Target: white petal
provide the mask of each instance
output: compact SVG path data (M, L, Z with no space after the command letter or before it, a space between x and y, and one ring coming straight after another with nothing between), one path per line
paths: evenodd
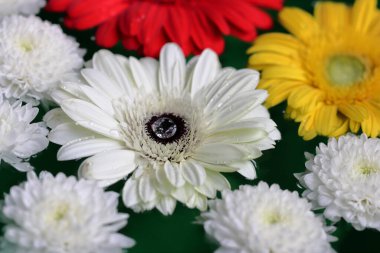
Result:
M221 174L217 172L206 170L207 178L207 182L210 184L214 185L215 189L216 189L220 191L224 190L229 189L231 188L230 184L226 178Z
M130 178L130 179L127 180L123 188L122 193L122 199L125 206L130 207L135 205L139 203L140 201L138 193L138 185L136 180Z
M259 128L239 128L241 129L235 128L237 129L231 129L227 131L222 131L215 133L210 136L207 137L205 141L207 143L218 143L216 142L225 143L237 143L252 142L260 140L268 136L267 132L263 129Z
M72 160L86 157L94 155L101 152L112 150L119 150L124 148L123 143L111 139L99 138L91 138L89 139L78 139L70 142L61 147L57 153L57 157L59 161Z
M46 122L47 126L52 129L63 123L72 122L73 122L72 119L69 118L66 113L63 112L61 108L55 108L46 113L43 118L44 122Z
M215 110L206 116L213 119L213 125L222 125L243 118L251 110L255 107L262 103L265 99L267 95L267 92L262 90L252 90L243 94L232 98L226 103L222 105L219 109Z
M197 186L201 185L205 182L206 178L206 174L205 170L198 162L190 160L186 160L186 161L180 163L184 178L191 184Z
M119 138L118 127L119 129L118 123L116 120L94 105L88 102L83 101L79 99L70 99L62 102L61 106L64 112L71 118L79 124L84 127L92 130L108 137L113 138Z
M231 144L217 143L212 143L208 144L205 144L200 147L193 156L194 159L208 163L215 164L228 164L232 163L246 160L250 160L250 154L243 148L239 146Z
M83 92L93 104L97 105L100 109L106 112L107 114L112 115L114 114L114 110L111 102L104 94L93 88L89 86L81 85L80 87Z
M158 72L159 64L157 60L153 58L147 57L145 57L140 59L141 64L142 64L146 71L147 75L148 82L151 84L155 84L156 86L155 90L156 89L158 88Z
M135 152L127 150L114 150L100 153L87 159L83 162L79 168L79 175L87 179L93 179L97 180L112 179L118 178L126 176L130 173L135 170L136 166L135 161Z
M90 85L106 95L107 96L112 99L117 98L123 95L121 90L120 89L117 84L104 74L94 69L83 69L81 72L82 75Z
M185 74L186 68L185 57L180 47L174 43L170 43L165 45L162 49L160 53L160 72L159 70L160 89L161 91L170 89L175 90L181 91L184 89L185 81Z
M250 161L246 161L244 162L243 162L231 164L231 166L239 169L238 172L239 173L248 179L250 179L252 180L256 178L257 177L255 168L254 164Z
M122 65L115 55L113 55L110 51L106 50L101 50L94 54L93 59L93 64L95 69L99 70L104 73L117 84L119 89L124 93L130 94L131 84L130 78L128 76L126 67Z
M178 188L170 194L174 197L174 198L183 203L185 203L190 199L193 194L195 194L195 191L194 187L189 185L190 184L186 184L182 187Z
M179 187L183 186L185 183L185 181L182 175L182 171L180 167L176 164L175 163L171 163L168 161L166 161L164 165L164 168L165 174L170 183L174 186Z
M156 179L155 185L156 183L156 190L160 192L161 194L166 195L171 193L174 187L173 186L169 181L167 177L163 166L156 169L155 177Z
M216 87L212 90L215 92L210 92L207 94L209 99L210 99L205 109L207 111L213 111L217 107L219 107L224 104L228 102L231 98L231 97L235 97L241 95L250 90L254 90L258 83L259 77L259 73L256 71L248 69L239 70L231 74L230 75L231 71L227 71L225 75L220 76L229 79L225 79L221 78L219 82L214 84L220 87Z
M140 197L142 201L146 202L153 201L157 196L156 192L150 179L148 176L142 176L138 181L138 192Z
M169 215L173 213L176 205L176 201L171 197L167 196L163 196L159 201L156 206L159 211L163 214L165 215Z
M197 62L192 76L191 91L191 96L194 97L198 91L207 85L211 83L217 74L221 67L216 53L206 48L199 57Z
M132 74L137 87L142 89L146 92L150 92L156 88L156 82L152 83L150 83L148 78L147 77L148 74L141 62L133 57L129 57L129 64L131 71Z
M59 125L52 130L50 132L48 137L51 142L61 145L63 145L71 141L82 138L96 137L100 137L101 136L89 130L77 125L74 123L64 123Z

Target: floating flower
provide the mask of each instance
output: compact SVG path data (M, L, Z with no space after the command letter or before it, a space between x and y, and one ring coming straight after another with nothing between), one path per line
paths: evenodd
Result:
M300 198L296 192L282 191L277 184L270 187L265 182L261 182L256 186L240 186L239 190L233 191L224 191L222 194L222 199L212 200L209 204L210 210L201 214L201 220L207 233L217 240L221 247L215 252L244 253L261 253L265 252L286 253L322 253L334 252L328 242L335 239L325 232L333 230L333 227L325 227L321 219L317 218L311 210L311 205L304 199Z
M99 46L112 47L121 39L124 46L130 50L138 50L148 56L158 56L160 49L165 43L170 41L178 43L187 55L191 53L198 54L206 48L210 48L220 54L224 48L224 35L230 35L245 41L252 41L256 36L256 28L263 29L269 29L273 23L270 16L260 8L281 9L283 0L241 0L232 2L228 0L112 0L105 1L89 0L50 0L47 5L47 9L53 11L66 11L68 16L64 23L69 27L79 29L87 29L97 26L96 39Z
M7 98L20 98L27 101L46 99L50 100L50 92L55 89L60 81L65 78L69 78L82 66L83 62L82 58L84 51L78 48L79 45L72 38L65 35L60 27L52 24L37 17L10 16L0 19L0 92L4 94Z
M0 2L0 17L13 14L17 14L32 15L37 14L42 7L45 6L46 2L45 0L3 0L1 1Z
M380 162L378 158L380 154L380 139L368 138L363 133L360 137L349 134L341 137L337 140L333 138L329 139L327 146L322 142L316 150L316 155L306 154L307 161L306 164L307 172L298 176L301 182L307 189L303 195L307 198L311 200L316 208L325 208L323 215L333 221L337 221L342 218L353 225L358 230L362 230L365 228L374 228L380 231Z
M255 71L246 69L237 71L231 68L222 69L215 52L207 50L186 65L184 55L176 44L168 44L162 49L159 62L151 58L136 59L132 57L128 58L102 50L94 55L91 68L82 70L83 83L64 83L61 90L55 92L54 97L62 109L54 109L45 116L45 120L52 129L49 140L63 146L58 153L58 160L70 160L91 156L80 165L79 173L82 177L99 180L107 186L130 175L123 190L123 198L125 205L137 211L147 210L156 207L164 214L172 214L177 200L183 202L189 207L206 208L207 197L214 198L217 190L229 188L229 183L219 172L239 172L249 178L255 178L255 168L250 160L261 156L261 150L272 148L280 136L275 124L269 117L268 112L261 104L268 95L264 90L255 90L260 75Z
M262 70L262 81L258 87L268 89L269 97L266 105L271 107L287 99L287 113L291 118L300 123L299 134L306 140L314 138L316 135L339 136L349 131L356 132L361 128L363 132L370 136L378 136L380 132L380 61L380 31L375 24L380 23L380 17L376 8L376 0L357 0L352 9L343 3L323 2L317 3L315 7L315 18L301 9L295 8L286 8L280 14L280 21L293 35L278 33L272 33L264 35L257 39L254 45L249 51L252 55L249 61L251 67Z
M43 123L31 123L38 113L38 108L34 107L30 104L22 105L21 101L16 101L10 102L3 99L0 95L0 162L3 161L11 165L19 171L27 171L34 168L26 161L33 155L43 150L47 147L49 142L47 138L48 131L46 127Z
M118 199L118 194L114 192L105 192L93 181L77 180L73 177L67 177L60 172L56 177L47 172L43 172L38 176L33 172L29 172L27 181L21 185L12 187L9 195L6 195L2 210L3 214L8 220L4 230L6 242L4 247L13 249L15 253L50 253L54 252L67 253L123 253L122 248L128 248L134 245L134 240L116 232L127 224L128 215L117 211Z

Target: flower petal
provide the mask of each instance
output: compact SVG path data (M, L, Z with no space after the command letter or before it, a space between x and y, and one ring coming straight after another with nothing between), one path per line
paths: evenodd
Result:
M87 179L103 180L106 179L112 179L126 176L130 173L135 170L136 166L135 161L135 152L127 150L111 150L113 151L108 151L97 154L87 159L80 165L78 175Z
M94 105L88 102L78 99L69 99L61 102L61 106L62 110L72 119L80 125L84 127L92 130L98 133L111 138L119 138L118 127L119 129L118 123L115 119Z
M173 43L169 43L164 46L160 53L160 68L159 75L160 87L160 91L173 90L181 92L184 88L185 84L185 78L186 66L184 54L179 46Z
M179 187L183 186L185 183L185 181L182 175L182 171L180 167L177 164L166 161L164 165L164 168L165 174L170 183L174 186Z
M73 160L86 157L94 155L98 153L110 150L121 149L125 146L120 142L111 139L101 138L90 138L88 139L77 139L73 141L67 143L58 150L57 157L59 161Z
M195 186L197 186L201 185L205 182L206 178L206 174L205 170L198 162L191 160L187 160L185 161L180 163L180 166L182 170L185 180L189 182L191 184Z
M198 91L210 83L215 77L220 69L220 63L217 55L212 51L207 49L200 55L196 64L192 75L191 90L191 96L194 97Z
M157 196L156 191L154 188L150 178L148 177L150 176L144 176L138 179L138 193L142 201L146 202L153 201Z
M250 160L250 155L247 150L246 150L241 147L236 146L238 145L219 143L212 143L206 144L201 146L192 157L197 160L212 164L219 164L223 165L246 160Z

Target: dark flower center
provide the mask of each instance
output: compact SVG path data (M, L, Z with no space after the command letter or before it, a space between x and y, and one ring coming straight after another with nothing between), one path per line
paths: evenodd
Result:
M169 113L165 113L165 114L154 116L146 123L146 130L149 136L150 137L157 142L162 144L166 144L178 141L183 135L187 130L184 120L180 117Z

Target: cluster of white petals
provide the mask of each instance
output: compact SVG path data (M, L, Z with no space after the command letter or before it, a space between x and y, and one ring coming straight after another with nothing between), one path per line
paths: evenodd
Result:
M337 139L330 138L327 145L322 142L316 149L316 155L307 153L306 172L298 176L302 185L308 189L302 195L312 201L315 209L325 208L323 213L325 217L333 221L337 221L342 218L353 225L358 230L362 230L366 228L374 228L380 231L380 139L374 138L369 138L364 134L357 136L348 134Z
M35 101L43 99L50 100L50 95L51 91L57 88L59 82L64 79L72 79L83 63L82 57L85 52L79 48L79 44L72 38L64 34L60 26L54 25L47 21L43 21L39 18L34 16L25 17L12 15L0 19L0 92L7 98L14 98L21 99L25 101Z
M42 172L39 177L33 172L29 172L27 181L20 185L12 187L9 194L5 196L2 212L7 220L4 237L6 241L3 250L14 253L122 253L124 248L128 248L134 245L134 240L116 232L127 224L128 215L117 212L118 194L114 192L106 192L94 182L82 180L77 181L74 177L67 177L60 172L56 177L47 172Z
M240 189L235 191L224 191L222 194L222 199L215 200L211 200L209 204L209 211L202 213L200 219L204 226L206 232L219 242L220 247L215 253L323 253L334 252L329 243L334 239L329 233L334 228L325 226L322 220L311 211L311 204L299 197L297 192L290 192L286 190L281 190L277 184L270 187L265 182L260 182L257 186L240 186Z
M48 131L44 123L31 123L38 113L38 108L34 107L30 104L22 105L21 101L9 101L0 96L0 162L3 161L11 165L18 170L23 171L27 171L33 168L27 161L30 157L43 150L48 146L48 138L47 140Z
M46 0L1 0L0 3L0 18L3 16L15 14L32 15L37 14L42 7L46 5Z
M245 69L221 68L217 55L212 50L207 50L187 63L181 50L176 44L168 44L161 49L160 61L150 58L136 59L132 57L128 58L102 50L95 54L88 68L81 71L83 81L64 83L61 88L53 93L53 97L62 109L54 109L45 116L45 120L52 129L49 138L52 142L63 145L58 154L58 160L69 160L88 157L81 165L79 173L82 177L98 180L104 185L109 185L128 176L123 192L123 202L136 211L148 210L155 207L165 214L171 214L178 200L191 208L195 207L205 211L207 204L207 198L214 198L217 191L229 188L229 183L220 172L238 172L249 178L255 178L256 172L251 160L261 156L261 151L273 147L280 134L266 109L261 105L268 95L265 91L256 89L259 78L258 72Z

